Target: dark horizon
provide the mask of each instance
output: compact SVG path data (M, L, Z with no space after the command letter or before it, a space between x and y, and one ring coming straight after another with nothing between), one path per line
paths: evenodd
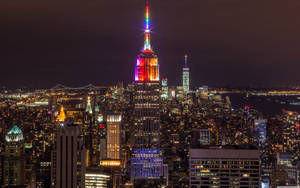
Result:
M279 0L251 1L227 0L228 1L211 0L197 1L193 0L179 1L163 0L151 0L150 5L153 30L152 35L152 45L159 58L161 77L167 77L170 85L181 85L181 70L184 64L184 54L188 54L191 70L191 76L192 86L208 85L213 86L252 86L270 87L286 85L297 85L300 81L298 71L300 67L300 27L297 23L300 17L298 9L300 2L290 0L283 2ZM0 32L0 61L2 65L0 73L0 84L11 88L15 88L24 86L32 88L50 88L59 83L64 85L76 87L90 84L107 86L122 81L127 84L133 81L136 58L143 46L143 32L144 0L133 0L129 1L117 0L112 2L92 0L84 1L77 0L73 1L64 0L40 1L36 0L20 1L11 1L5 0L0 2L0 23L3 27Z

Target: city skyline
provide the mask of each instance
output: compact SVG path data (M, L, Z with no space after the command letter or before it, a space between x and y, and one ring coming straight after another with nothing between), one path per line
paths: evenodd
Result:
M287 38L280 38L289 28L274 30L272 38L269 32L278 26L283 27L287 25L277 22L264 22L270 18L277 19L271 14L287 8L276 2L271 4L256 1L248 2L209 0L198 1L144 0L87 1L75 0L70 3L56 0L43 2L29 0L25 3L3 2L11 16L6 18L15 24L3 28L3 45L3 59L10 62L3 64L0 74L8 87L0 86L0 187L32 187L71 188L75 187L120 188L275 188L283 186L291 187L300 186L300 86L292 85L291 79L297 84L297 67L287 63L292 56L285 44ZM14 84L29 86L13 89ZM285 79L290 82L278 87ZM254 5L261 5L253 12ZM293 9L287 13L293 17ZM283 21L288 18L282 13ZM264 26L258 31L259 23Z
M195 1L189 0L184 2L162 1L153 0L151 3L153 7L153 49L160 49L159 54L161 65L161 77L166 77L171 85L181 85L181 70L184 65L184 54L189 54L190 60L192 86L209 85L237 85L247 86L251 85L268 86L291 84L297 84L300 80L297 75L300 47L298 34L300 30L297 26L296 18L300 16L296 8L299 2L282 3L276 0L271 2L245 1L241 2L236 0L222 1ZM71 7L68 2L30 0L16 3L5 1L0 2L2 15L0 23L5 26L0 32L1 40L0 48L3 53L0 58L3 67L0 72L1 84L10 87L19 87L24 86L36 88L49 88L59 83L72 86L79 86L91 83L95 85L112 85L118 81L131 82L136 53L142 49L143 33L141 28L144 1L133 0L124 2L120 1L108 2L92 1L88 2L74 1Z

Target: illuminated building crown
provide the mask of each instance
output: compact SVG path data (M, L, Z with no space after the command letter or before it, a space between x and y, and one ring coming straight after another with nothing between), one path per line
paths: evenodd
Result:
M143 82L152 81L159 81L159 68L158 59L156 55L154 53L151 47L150 40L150 31L151 33L150 24L150 19L149 2L150 1L146 0L145 22L145 29L144 31L145 35L144 48L142 52L138 57L137 62L135 68L135 81Z
M56 120L56 121L60 122L64 122L66 117L63 106L61 106L60 113Z
M23 134L22 132L16 124L15 127L14 125L7 134L5 138L6 141L9 142L17 142L23 140Z
M90 113L88 114L92 114L91 100L90 97L88 97L87 102L86 108L86 112Z

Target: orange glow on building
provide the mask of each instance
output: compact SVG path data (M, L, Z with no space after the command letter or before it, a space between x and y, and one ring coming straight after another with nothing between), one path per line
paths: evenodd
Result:
M60 113L56 120L56 121L60 122L64 122L66 117L63 106L61 106Z

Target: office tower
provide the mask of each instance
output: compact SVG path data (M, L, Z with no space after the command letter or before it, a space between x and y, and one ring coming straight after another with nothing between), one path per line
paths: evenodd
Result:
M163 165L162 153L160 149L160 143L159 139L160 133L160 89L159 66L157 56L152 49L150 43L150 21L149 2L146 0L145 27L145 37L144 48L142 52L138 57L135 69L134 99L134 141L133 152L131 160L131 173L132 177L135 182L140 179L145 179L150 180L159 179L162 175Z
M183 87L184 93L185 94L189 93L190 87L190 70L187 64L187 61L188 57L189 56L185 55L185 65L183 69L182 78Z
M168 99L168 79L166 78L162 78L161 83L161 98L164 99Z
M260 176L260 154L258 150L238 149L229 149L212 148L208 149L190 149L190 157L189 161L190 169L190 187L193 188L202 187L200 188L209 187L236 188L259 188L261 183Z
M84 187L85 169L86 165L85 158L85 149L83 141L81 127L75 125L71 119L66 119L65 124L58 125L56 134L56 138L54 148L52 152L52 157L51 162L52 160L51 173L51 186L58 188L67 188Z
M107 125L106 125L103 123L102 122L99 126L99 134L100 144L99 148L100 152L100 157L99 155L100 160L103 160L107 158Z
M119 160L120 158L120 139L121 123L122 117L120 114L116 114L112 115L112 114L107 116L107 158L110 159L114 159Z
M5 138L6 143L5 144L5 149L3 155L3 168L2 175L3 181L1 186L0 187L5 187L24 186L25 182L25 156L24 147L23 136L22 132L17 125L14 125L9 131L6 135Z
M262 119L258 119L254 120L254 129L255 139L256 143L260 146L265 143L266 139L266 120Z
M300 154L300 136L299 127L300 117L298 113L296 112L288 111L286 111L283 113L284 123L285 121L282 132L283 138L283 151L286 152L291 153L293 157L293 158L297 159Z

